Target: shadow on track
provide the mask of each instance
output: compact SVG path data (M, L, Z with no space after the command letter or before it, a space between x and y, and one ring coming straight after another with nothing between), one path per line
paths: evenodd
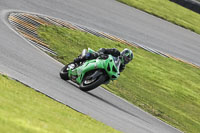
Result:
M149 122L136 115L131 112L128 111L113 103L105 99L94 94L90 92L84 92L91 96L101 101L102 101L107 104L121 111L130 115L139 119L148 123L149 123ZM65 81L70 84L78 89L79 89L78 85L75 83L71 81Z
M148 123L149 123L149 122L143 119L138 116L137 116L134 114L116 105L108 101L107 100L100 97L96 95L89 92L85 92L88 94L106 103L107 104L108 104L113 107L118 109L119 110L128 114L139 119Z

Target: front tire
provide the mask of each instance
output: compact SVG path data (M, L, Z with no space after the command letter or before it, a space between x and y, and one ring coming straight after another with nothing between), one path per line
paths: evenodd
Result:
M94 89L99 86L105 82L106 76L102 74L102 76L101 74L98 78L97 76L97 79L93 81L93 82L89 84L85 84L85 81L87 77L87 75L85 76L81 84L80 85L80 89L83 91L89 91L93 89Z
M67 65L66 65L61 69L60 74L61 79L65 80L69 80L68 74L68 70L67 69L69 64Z

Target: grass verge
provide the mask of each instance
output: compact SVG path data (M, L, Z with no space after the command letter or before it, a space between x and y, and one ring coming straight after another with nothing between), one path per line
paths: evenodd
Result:
M8 77L0 75L0 132L5 133L9 132L10 133L18 132L23 133L64 133L93 133L100 132L98 133L107 132L119 132L107 126L102 123L95 120L87 116L77 112L70 108L62 104L57 102L42 94L37 92L29 87L25 86L20 83L10 79Z
M190 30L200 34L200 14L199 14L181 6L175 3L168 0L116 0L118 1L146 12L161 18L178 25L185 28L190 29Z
M39 36L48 44L50 48L57 52L58 55L53 57L65 64L70 62L81 53L82 49L89 47L95 50L97 50L102 47L107 48L116 48L121 50L127 47L133 50L135 57L132 62L127 65L126 68L117 81L112 82L108 85L102 86L110 91L120 96L150 113L162 120L180 129L185 132L191 133L195 133L200 131L200 119L199 115L200 109L200 70L182 62L176 61L172 59L163 57L162 56L151 53L139 48L139 49L106 39L95 36L88 33L72 30L60 27L52 26L43 26L38 29Z

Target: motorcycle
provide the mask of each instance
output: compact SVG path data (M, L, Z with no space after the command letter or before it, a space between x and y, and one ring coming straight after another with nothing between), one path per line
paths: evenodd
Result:
M115 57L111 55L101 54L98 58L90 60L87 60L79 65L75 63L70 63L63 67L60 72L60 77L64 80L70 80L74 82L79 85L79 88L83 91L89 91L93 89L94 89L102 84L107 84L112 80L116 80L119 76L120 74L119 69L121 62L120 58L119 57ZM96 52L88 47L88 50L85 49L83 50L81 55L82 57L86 55L88 53L86 52L92 53Z

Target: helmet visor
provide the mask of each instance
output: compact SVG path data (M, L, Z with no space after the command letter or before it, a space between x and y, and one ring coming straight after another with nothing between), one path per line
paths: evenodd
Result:
M125 64L129 63L130 60L128 56L124 56L124 62Z

